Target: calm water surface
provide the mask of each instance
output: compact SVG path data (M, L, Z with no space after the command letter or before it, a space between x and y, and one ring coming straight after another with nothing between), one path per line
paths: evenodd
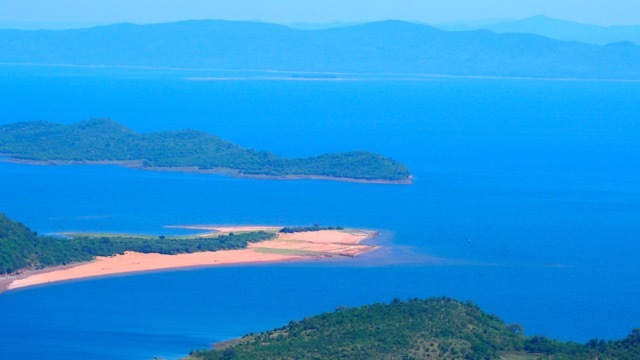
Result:
M385 250L353 260L221 268L156 273L78 282L14 291L0 295L0 351L2 357L123 359L176 358L216 341L271 328L343 305L354 306L379 301L444 295L474 302L508 322L522 323L528 334L541 334L565 340L584 341L596 337L610 339L623 337L640 324L640 241L640 83L462 79L397 79L373 77L347 81L279 81L260 79L236 81L189 81L194 73L111 69L35 68L0 66L0 124L30 120L48 120L69 123L93 117L110 117L138 131L191 128L209 131L246 147L268 150L289 157L361 149L383 153L407 164L417 178L413 186L399 186L316 181L280 181L237 179L213 175L148 172L109 166L34 166L0 163L0 211L42 233L76 230L169 234L166 225L194 223L306 225L316 223L380 229Z

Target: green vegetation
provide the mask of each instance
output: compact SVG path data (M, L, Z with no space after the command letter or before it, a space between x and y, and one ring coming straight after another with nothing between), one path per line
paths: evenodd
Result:
M189 359L215 360L220 359L512 359L640 359L640 329L635 329L627 339L609 342L593 340L584 345L551 340L540 336L528 337L524 335L522 327L516 324L508 325L497 317L483 312L476 305L443 297L424 300L414 299L404 302L397 299L389 304L376 304L350 309L341 306L333 312L307 318L299 322L293 321L281 328L257 334L248 335L240 339L221 344L214 351L200 350L192 352Z
M332 226L324 227L317 224L313 226L303 227L285 227L283 228L278 232L283 233L288 233L305 232L309 232L325 230L343 230L344 228L340 226Z
M186 167L208 170L222 169L242 175L255 176L321 176L367 180L406 181L411 177L408 169L401 163L378 154L362 151L320 155L316 157L297 159L283 159L268 152L246 149L210 134L193 130L158 132L139 134L109 119L93 119L70 125L65 125L41 121L16 123L0 126L0 153L9 154L13 159L37 161L138 161L145 167L175 168Z
M264 241L275 238L275 233L262 231L205 237L186 238L119 236L93 236L87 235L70 238L51 237L39 236L20 223L12 221L0 212L0 274L9 274L26 268L35 269L90 260L97 256L107 256L122 254L126 251L134 251L144 253L174 254L246 248L249 243Z
M4 214L0 213L0 274L10 273L22 268L26 267L33 262L33 257L40 239L36 234L32 232L24 225L10 220Z

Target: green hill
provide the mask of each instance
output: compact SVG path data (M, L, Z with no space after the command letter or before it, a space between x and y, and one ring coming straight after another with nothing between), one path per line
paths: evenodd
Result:
M196 168L202 170L223 170L245 176L285 176L346 178L361 180L407 182L411 178L408 169L401 163L378 154L362 151L320 155L316 157L297 159L285 159L264 151L246 149L210 134L193 130L157 132L139 134L109 119L95 119L69 125L65 125L41 121L16 123L0 126L0 153L9 154L13 159L37 161L134 161L144 168Z
M35 253L39 240L38 236L22 224L12 221L0 212L0 274L7 273L29 266L34 262L33 256Z
M144 253L174 254L247 248L249 243L269 240L276 236L274 232L266 232L262 231L223 235L212 237L192 238L174 237L81 235L70 238L39 236L22 224L12 221L0 212L0 275L14 273L23 269L35 269L84 261L89 261L98 256L107 256L122 254L126 251L134 251Z
M627 339L607 342L594 340L585 345L555 341L541 336L527 337L522 334L523 328L517 324L507 325L497 317L483 312L475 305L443 297L424 300L414 299L404 302L396 299L389 304L375 304L352 309L339 308L334 312L310 317L299 322L293 321L281 328L257 334L248 335L240 339L220 344L212 351L193 351L188 359L214 360L219 359L450 359L511 359L515 360L544 359L640 359L640 330L636 329Z

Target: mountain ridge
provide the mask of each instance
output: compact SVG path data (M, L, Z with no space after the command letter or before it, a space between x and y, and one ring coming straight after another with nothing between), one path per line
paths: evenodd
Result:
M431 26L395 20L384 21L318 30L299 30L276 24L213 20L194 20L171 23L140 25L126 23L83 29L59 30L0 30L0 47L10 50L0 53L0 64L53 64L167 67L201 69L318 72L381 73L411 73L436 75L553 78L633 79L640 79L640 46L613 47L554 40L531 34L496 34L486 30L462 31L444 31Z
M436 27L440 29L452 31L467 31L483 29L498 33L524 33L535 34L553 39L564 41L575 41L592 44L603 45L616 42L628 41L640 46L640 25L622 25L602 26L598 25L581 23L553 18L542 15L539 15L516 20L500 21L478 24L471 24L437 25Z

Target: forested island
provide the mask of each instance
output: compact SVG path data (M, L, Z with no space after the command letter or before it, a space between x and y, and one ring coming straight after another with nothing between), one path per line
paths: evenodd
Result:
M225 172L240 176L288 178L318 178L378 182L411 183L411 174L406 166L394 160L378 154L364 151L355 151L320 155L315 157L292 159L281 158L269 152L246 149L208 133L192 130L138 133L110 119L94 119L68 125L42 121L16 123L0 126L0 154L10 155L10 160L49 163L114 163L144 169L164 169L186 171Z
M98 256L110 256L131 251L140 253L177 254L212 251L239 249L246 248L251 243L269 240L276 237L275 232L258 231L240 233L236 234L232 233L213 237L186 237L103 235L81 235L71 238L47 236L41 236L32 231L23 224L13 221L0 212L0 275L11 274L24 269L40 269L53 266L89 261Z
M542 336L525 336L523 327L517 324L506 324L497 316L485 313L476 305L470 302L465 303L445 297L426 299L394 300L388 304L378 303L357 308L338 307L334 312L310 317L300 321L292 321L284 327L261 333L248 335L240 339L218 344L214 350L197 350L192 352L187 360L252 359L454 359L479 360L490 359L523 360L552 359L556 360L581 359L640 359L640 329L634 329L626 339L611 341L593 339L584 344L558 341Z

